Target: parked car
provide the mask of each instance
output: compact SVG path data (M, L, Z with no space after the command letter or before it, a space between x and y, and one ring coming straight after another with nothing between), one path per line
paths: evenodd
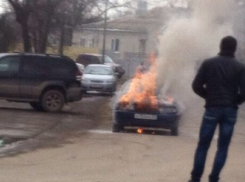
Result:
M83 73L84 71L84 65L80 64L81 63L76 63L77 66L80 72Z
M81 87L81 73L73 60L65 56L41 54L17 53L2 53L0 56L0 99L17 102L25 102L30 104L35 110L42 110L50 112L57 112L61 110L65 104L69 102L78 101L82 98Z
M85 67L90 64L103 64L103 56L100 54L92 54L84 53L86 54L81 54L77 57L76 62L81 64L85 66ZM120 78L124 75L125 71L122 67L121 65L115 63L109 56L105 55L104 64L109 65L111 65L116 73L118 78Z
M128 90L131 82L130 80L125 83L117 93L115 97L113 113L113 121L112 132L119 132L124 130L124 127L129 127L159 129L170 129L171 135L178 136L178 131L179 121L181 117L183 110L181 104L174 100L173 102L169 102L166 100L159 100L159 104L157 110L151 110L148 106L144 109L137 109L138 103L134 103L125 107L120 105L120 99Z
M85 68L82 79L82 89L84 92L91 91L95 91L108 92L113 94L116 90L117 80L116 76L112 67L108 65L96 64L90 64Z

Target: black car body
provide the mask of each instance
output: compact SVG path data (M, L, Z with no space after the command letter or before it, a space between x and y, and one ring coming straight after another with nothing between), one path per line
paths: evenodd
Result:
M152 110L148 109L144 110L138 110L137 108L137 104L134 104L130 106L130 108L121 107L119 102L120 98L126 91L130 82L126 82L122 87L121 91L118 92L116 97L115 100L113 114L113 129L112 127L113 132L118 132L124 129L124 127L131 127L159 129L166 129L170 130L172 136L173 135L178 135L178 131L179 121L181 117L182 113L182 109L180 104L175 101L168 102L167 100L162 99L161 102L159 100L159 108L156 110Z
M117 74L118 78L120 78L124 75L125 71L122 67L121 65L115 63L109 56L105 55L104 64L103 62L103 56L100 54L92 54L84 53L86 54L81 54L77 57L76 62L81 64L85 67L90 64L103 64L111 65L114 69L115 73Z
M60 111L65 103L81 100L82 96L81 89L81 74L74 61L69 58L70 57L56 55L17 53L5 53L0 55L0 99L19 102L29 102L32 107L37 110L43 110L53 112Z
M171 106L173 108L172 111L167 111L167 110L161 113L162 112L143 112L135 111L131 110L131 111L116 109L115 112L115 119L113 125L113 132L117 132L121 130L126 126L136 127L155 128L169 129L170 130L172 135L178 135L178 128L180 116L176 108Z

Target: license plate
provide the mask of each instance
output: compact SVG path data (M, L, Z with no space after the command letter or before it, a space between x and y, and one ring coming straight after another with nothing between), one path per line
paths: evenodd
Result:
M145 114L135 114L134 117L135 119L139 119L152 120L157 120L157 115Z
M91 84L91 87L96 88L102 88L102 86L97 84L93 84L92 86Z

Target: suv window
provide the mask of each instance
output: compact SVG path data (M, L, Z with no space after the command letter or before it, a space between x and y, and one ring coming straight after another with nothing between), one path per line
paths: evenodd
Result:
M1 59L0 60L0 76L12 76L16 74L17 72L18 74L20 62L20 57L14 56L10 56L12 57L4 57Z
M33 56L25 56L24 59L23 73L27 76L53 76L60 77L65 75L67 75L65 76L74 74L75 70L73 66L66 60L65 59L49 57Z
M48 63L47 65L46 63L46 59L45 61L44 57L34 56L24 56L24 58L23 71L24 75L29 76L43 76L50 72Z
M72 64L73 60L71 63L70 60L57 58L49 58L51 68L50 69L52 73L58 76L58 75L61 76L66 76L71 75L71 76L75 74L77 68L75 64Z

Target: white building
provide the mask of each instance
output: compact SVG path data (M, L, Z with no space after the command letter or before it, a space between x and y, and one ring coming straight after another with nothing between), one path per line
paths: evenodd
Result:
M129 60L135 64L139 64L139 62L144 61L150 53L157 51L158 45L158 36L163 29L172 13L176 11L176 9L169 8L165 7L158 7L144 13L142 12L137 15L133 15L122 17L118 19L107 21L106 38L106 44L105 48L106 54L113 58L117 62L123 65L125 61ZM95 23L84 25L74 30L73 35L73 45L83 47L91 47L99 49L101 53L103 47L104 29L104 22Z

